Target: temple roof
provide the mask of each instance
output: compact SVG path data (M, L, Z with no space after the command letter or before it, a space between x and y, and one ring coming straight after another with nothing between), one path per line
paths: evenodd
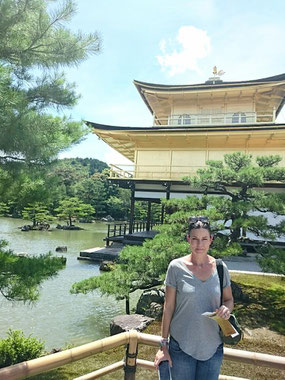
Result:
M263 88L270 89L275 96L278 95L275 102L276 104L276 116L280 113L285 101L285 73L277 75L259 79L244 81L236 81L226 82L222 81L218 78L212 78L204 83L197 84L173 85L155 84L134 80L135 85L142 98L152 114L155 112L155 104L152 104L151 96L155 94L168 94L169 97L173 97L175 93L179 96L179 93L188 93L211 92L212 94L217 92L226 91L242 90L248 92L252 89L258 89L263 91Z
M132 161L135 162L135 151L141 149L172 149L176 147L183 149L190 149L199 146L203 149L207 146L214 148L225 146L229 148L237 148L245 144L249 147L253 147L262 149L271 147L276 148L284 146L285 138L285 124L281 124L267 123L255 125L211 125L201 127L187 126L181 126L177 127L169 126L159 126L148 128L113 126L95 123L86 121L86 124L93 127L96 135L110 146Z
M273 76L254 80L242 81L234 81L226 82L219 80L216 81L216 83L210 83L213 81L207 81L203 83L198 84L186 85L173 85L155 84L134 80L134 85L144 88L149 88L167 90L173 91L174 90L196 89L199 88L211 88L215 87L216 88L240 86L252 85L265 83L272 82L276 82L285 81L285 73Z

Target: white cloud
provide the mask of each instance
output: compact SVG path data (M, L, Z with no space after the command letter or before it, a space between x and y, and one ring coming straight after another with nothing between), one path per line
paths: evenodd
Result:
M174 76L174 75L183 73L189 70L200 72L198 64L199 60L206 57L210 53L211 47L210 37L207 35L207 31L191 26L181 26L175 39L171 39L167 42L163 39L159 44L162 55L157 56L158 61L163 70L169 70L169 75ZM169 54L166 50L167 45L174 45L173 51ZM178 52L176 46L178 42Z

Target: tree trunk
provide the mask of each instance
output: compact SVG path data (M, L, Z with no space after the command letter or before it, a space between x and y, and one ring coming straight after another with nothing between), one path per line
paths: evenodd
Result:
M241 228L236 228L234 229L233 229L230 236L231 240L231 241L236 242L237 242L241 235Z

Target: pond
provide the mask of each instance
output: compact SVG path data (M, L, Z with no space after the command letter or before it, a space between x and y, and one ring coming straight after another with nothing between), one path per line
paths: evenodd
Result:
M27 223L23 220L1 217L0 222L0 238L9 241L9 247L16 252L25 252L31 255L36 255L50 251L55 255L65 256L68 260L65 269L61 270L57 276L47 281L43 282L39 301L32 305L8 301L0 295L0 337L5 338L7 329L22 329L26 335L30 334L45 341L46 350L61 347L67 344L80 345L109 335L109 324L114 316L125 312L125 301L117 301L112 297L102 296L99 291L84 295L72 295L69 291L74 282L100 274L99 265L91 262L77 260L80 251L84 249L104 246L103 238L106 234L107 226L103 221L90 224L78 224L85 230L77 231L66 231L62 230L22 232L18 227ZM69 249L64 253L55 253L55 247L65 245Z

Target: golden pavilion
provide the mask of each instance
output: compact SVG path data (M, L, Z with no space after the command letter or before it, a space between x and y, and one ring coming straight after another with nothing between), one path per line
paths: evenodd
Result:
M198 192L183 182L182 177L194 175L197 169L205 167L207 160L222 160L225 153L240 151L255 156L279 154L283 157L280 165L285 167L285 123L277 123L276 119L284 105L285 97L285 74L254 80L227 82L222 80L216 74L204 83L184 85L163 85L134 81L134 84L153 117L153 125L149 127L128 127L104 125L91 122L86 122L93 127L94 133L109 145L131 161L133 165L124 166L117 164L111 166L111 181L132 190L132 203L137 199L152 202L164 198L181 197L188 193ZM284 187L284 185L273 183L267 186L276 189Z

